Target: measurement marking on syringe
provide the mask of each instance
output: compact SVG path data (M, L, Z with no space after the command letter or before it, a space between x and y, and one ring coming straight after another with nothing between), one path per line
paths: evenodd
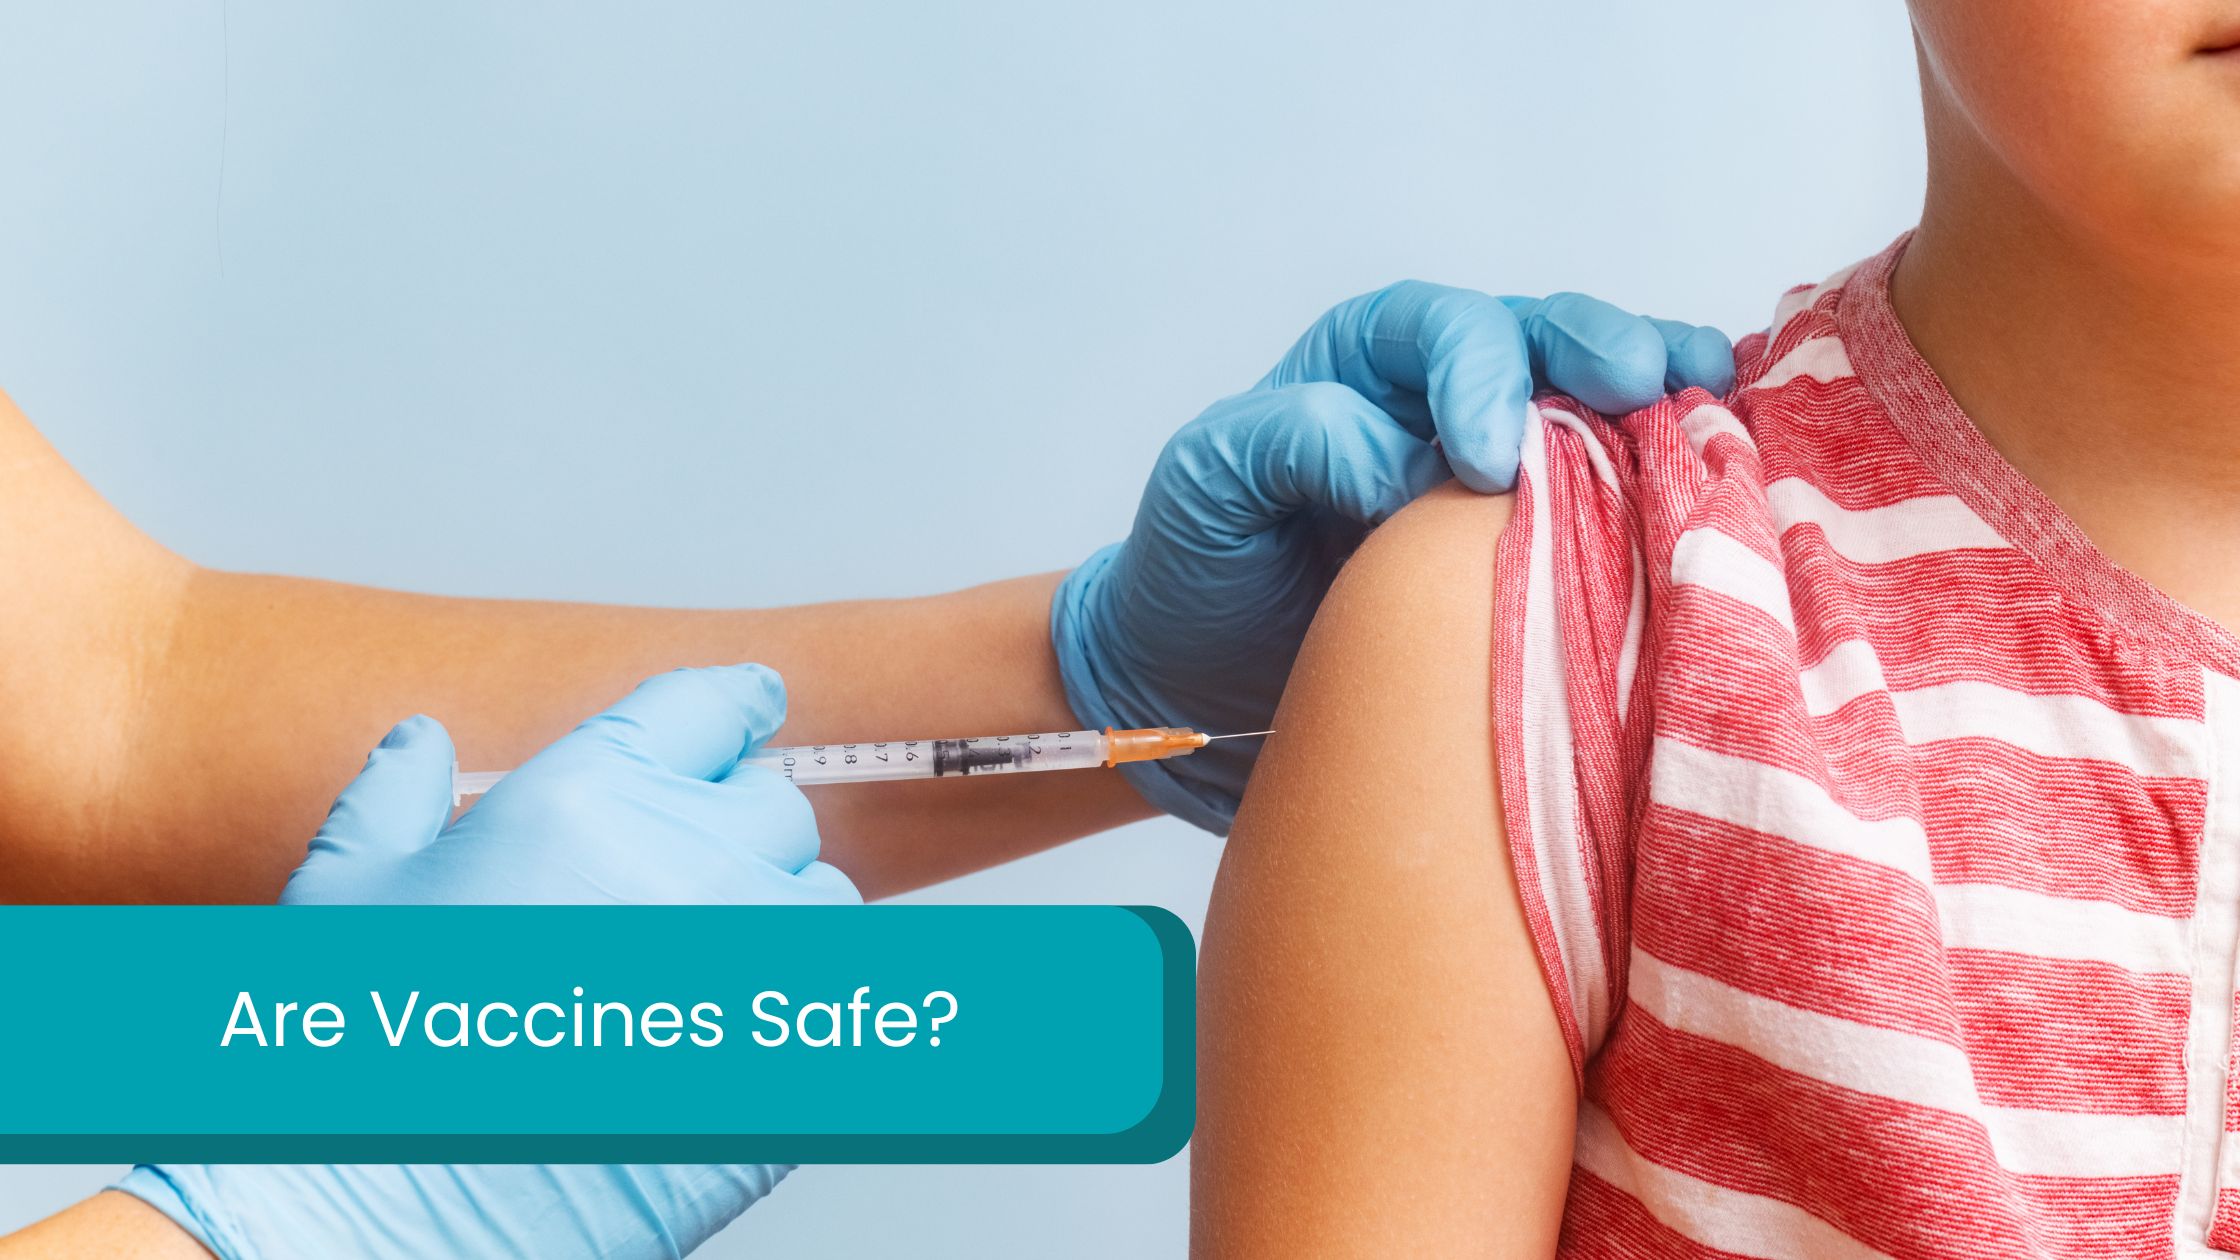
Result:
M740 764L772 769L800 786L1094 768L1187 755L1213 741L1271 734L1265 731L1211 737L1181 726L1148 728L1045 732L939 740L910 740L763 748L746 755ZM504 776L493 772L455 774L455 795L469 795L485 791Z

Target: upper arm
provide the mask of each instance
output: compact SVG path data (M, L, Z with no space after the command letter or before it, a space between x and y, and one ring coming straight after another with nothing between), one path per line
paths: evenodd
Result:
M1495 546L1512 503L1448 487L1425 497L1374 534L1341 574L1308 637L1223 861L1209 916L1202 973L1200 1120L1194 1154L1193 1246L1202 1255L1454 1254L1547 1255L1553 1251L1569 1171L1576 1100L1572 1061L1551 1005L1512 871L1496 776L1491 683Z

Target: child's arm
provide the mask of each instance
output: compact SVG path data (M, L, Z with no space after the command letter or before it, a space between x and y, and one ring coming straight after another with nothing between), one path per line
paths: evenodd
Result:
M1193 1157L1193 1253L1203 1256L1480 1255L1545 1257L1553 1252L1569 1173L1575 1112L1574 1074L1526 928L1501 820L1489 707L1494 545L1513 503L1448 489L1430 494L1375 533L1338 579L1308 637L1222 865L1207 928L1202 977L1200 1120Z
M158 546L103 501L0 394L0 900L270 901L332 801L393 722L422 711L448 724L465 769L507 769L649 675L674 667L758 660L783 673L793 701L784 742L1064 729L1073 726L1048 637L1052 574L935 597L756 611L689 611L425 597L310 580L239 575L198 568ZM973 870L1151 813L1119 774L1087 772L964 782L885 784L814 791L827 856L873 897Z

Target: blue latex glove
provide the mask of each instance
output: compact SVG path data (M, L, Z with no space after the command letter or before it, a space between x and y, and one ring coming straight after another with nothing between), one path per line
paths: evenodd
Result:
M1070 706L1086 726L1187 725L1216 734L1266 729L1312 616L1340 566L1368 530L1450 475L1486 493L1513 488L1529 398L1551 387L1609 414L1636 410L1670 390L1696 385L1723 394L1733 383L1732 345L1716 330L1634 316L1581 294L1505 299L1411 280L1352 300L1327 312L1253 390L1218 402L1170 439L1154 469L1127 540L1098 552L1066 579L1053 603L1052 633ZM1121 767L1142 794L1162 810L1219 834L1232 822L1259 740L1217 743L1192 756Z
M762 666L743 665L660 674L508 774L455 823L449 823L453 745L441 725L426 717L411 718L391 732L339 800L281 895L281 904L727 904L860 902L845 875L820 861L816 821L806 798L779 773L739 763L743 755L769 738L785 718L785 693L778 675Z
M420 716L392 730L338 801L281 898L289 904L504 903L855 903L861 899L845 876L819 861L815 819L800 792L778 774L738 764L742 755L769 737L784 719L784 692L777 675L755 665L662 674L533 758L450 825L453 745L440 724ZM786 1165L158 1165L137 1167L117 1186L161 1210L223 1260L266 1260L286 1256L499 1256L651 1258L684 1256L735 1218L791 1171Z
M666 1260L687 1255L770 1191L788 1167L754 1165L142 1165L115 1186L159 1209L222 1260L293 1260L298 1257L360 1257L411 1260L439 1257L537 1257L541 1260Z

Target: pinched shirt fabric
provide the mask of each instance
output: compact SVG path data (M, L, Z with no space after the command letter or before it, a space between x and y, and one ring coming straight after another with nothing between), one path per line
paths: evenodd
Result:
M2240 643L2109 561L1973 428L1904 335L1887 292L1903 239L1875 259L1782 299L1771 328L1738 346L1739 383L1724 401L1696 390L1616 422L1548 398L1528 436L1515 519L1498 545L1494 707L1506 825L1531 928L1581 1083L1578 1141L1561 1249L1566 1256L2204 1256L2240 1250L2240 1117L2231 1082L2240 907Z

